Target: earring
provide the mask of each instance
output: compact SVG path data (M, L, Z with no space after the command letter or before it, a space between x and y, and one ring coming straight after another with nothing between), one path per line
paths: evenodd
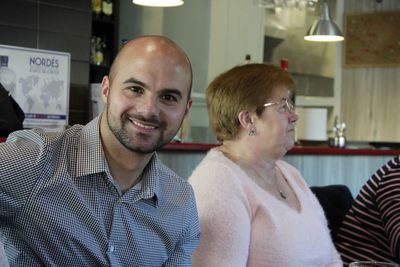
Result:
M249 130L248 133L249 136L255 136L256 134L256 130L257 129L253 128Z

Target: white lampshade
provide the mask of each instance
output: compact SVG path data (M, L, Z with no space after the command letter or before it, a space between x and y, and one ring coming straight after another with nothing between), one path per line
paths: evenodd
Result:
M184 4L184 1L182 0L132 0L132 3L143 6L162 7L170 7L179 6Z
M343 35L338 27L331 18L328 5L326 1L323 1L321 8L321 13L319 19L315 21L309 29L304 39L308 41L327 42L343 41L344 39Z

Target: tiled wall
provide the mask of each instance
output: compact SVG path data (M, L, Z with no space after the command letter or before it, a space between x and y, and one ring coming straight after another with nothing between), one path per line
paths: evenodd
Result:
M89 75L89 68L91 25L91 2L88 0L1 0L0 17L0 44L66 52L71 53L70 101L69 124L81 123L84 124L88 121Z

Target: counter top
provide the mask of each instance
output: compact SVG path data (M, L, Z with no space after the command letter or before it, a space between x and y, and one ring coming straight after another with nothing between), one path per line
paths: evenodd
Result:
M334 148L326 146L294 146L287 154L302 154L325 155L400 155L400 149L389 149L367 148ZM189 143L169 143L160 150L165 151L176 151L199 152L205 152L214 147L218 146L218 144ZM6 138L0 136L0 142L5 142Z
M365 147L361 148L350 147L348 148L336 148L325 146L294 146L287 154L302 154L335 155L400 155L400 149L382 149ZM163 151L188 151L197 152L195 151L203 152L207 151L212 148L218 146L218 144L212 144L190 143L169 143L162 148Z

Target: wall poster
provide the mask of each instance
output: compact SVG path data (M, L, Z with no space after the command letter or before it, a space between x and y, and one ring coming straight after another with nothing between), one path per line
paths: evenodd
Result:
M344 63L344 67L381 67L400 66L400 11L392 11L390 12L360 13L356 14L347 14L345 20Z
M8 90L25 113L24 128L31 128L38 127L43 128L64 128L68 123L69 101L70 73L70 53L35 49L11 46L0 45L0 81L4 87Z

